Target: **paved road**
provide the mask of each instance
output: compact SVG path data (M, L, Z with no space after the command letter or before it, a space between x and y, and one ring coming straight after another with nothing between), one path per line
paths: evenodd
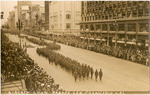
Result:
M91 80L91 79L85 81L81 81L75 82L73 77L70 74L63 70L58 67L56 68L55 66L48 63L48 60L40 56L36 53L36 48L38 47L32 48L28 48L27 52L32 59L41 67L51 76L53 77L56 83L60 84L61 88L62 88L65 90L70 90L68 91L74 90L83 91L120 91L148 91L149 89L149 67L135 63L128 61L116 58L101 54L86 50L69 46L60 44L61 46L61 50L57 51L65 56L71 57L71 58L83 63L87 64L99 70L101 68L103 69L104 75L103 79L100 83L100 81L96 82L95 80Z

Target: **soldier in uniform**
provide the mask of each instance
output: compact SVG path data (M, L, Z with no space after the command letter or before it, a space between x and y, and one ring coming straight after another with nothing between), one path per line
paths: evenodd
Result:
M94 71L92 67L90 70L91 74L91 79L92 79Z
M97 82L98 73L97 68L95 72L95 78Z
M77 71L75 71L74 73L75 83L77 80Z
M101 81L103 74L102 69L100 69L99 74L100 81Z

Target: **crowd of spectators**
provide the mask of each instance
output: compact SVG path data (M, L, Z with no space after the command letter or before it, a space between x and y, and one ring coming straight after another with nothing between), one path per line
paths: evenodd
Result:
M10 82L12 81L24 79L25 81L26 87L28 92L31 93L46 92L51 93L53 91L60 91L59 85L54 83L54 79L50 76L49 76L44 72L42 68L41 68L31 59L29 57L20 47L18 43L14 43L10 41L8 37L6 37L4 33L2 33L1 38L1 68L1 82Z
M57 42L71 46L81 48L90 50L96 52L104 54L115 57L123 59L134 62L145 65L149 66L148 53L149 53L148 48L148 47L141 48L140 46L138 47L137 47L134 45L126 45L126 46L121 44L116 46L118 47L116 49L114 45L109 46L105 44L107 43L106 42L100 43L100 41L95 43L94 42L84 41L80 37L68 35L64 36L65 35L57 36L56 36L52 38L52 36L49 36L51 37L45 35L41 36L41 35L35 33L31 33L32 36L41 37L46 38L44 39L55 40Z

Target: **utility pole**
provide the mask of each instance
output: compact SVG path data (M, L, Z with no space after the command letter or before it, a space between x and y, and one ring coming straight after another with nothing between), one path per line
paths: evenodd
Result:
M18 36L21 36L22 23L20 19L19 18L17 24L17 28L19 31L20 35ZM20 47L21 45L21 37L20 38Z

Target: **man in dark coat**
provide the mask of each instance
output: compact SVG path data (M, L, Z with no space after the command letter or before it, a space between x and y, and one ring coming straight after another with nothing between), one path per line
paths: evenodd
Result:
M90 71L91 73L91 79L92 79L94 71L92 67Z
M74 74L75 82L77 81L77 72L75 70Z
M97 82L98 73L97 68L95 72L95 78Z
M100 82L102 79L103 73L101 68L100 70L99 73Z

